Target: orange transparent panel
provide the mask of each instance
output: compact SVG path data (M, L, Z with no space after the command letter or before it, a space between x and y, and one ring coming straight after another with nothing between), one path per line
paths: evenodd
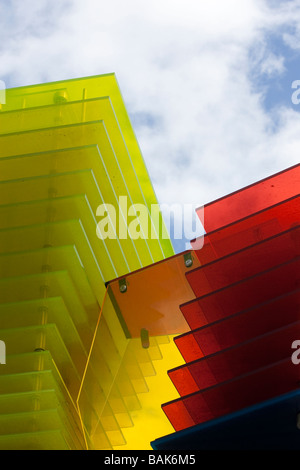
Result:
M117 312L128 336L135 337L140 337L142 330L146 330L150 336L179 334L185 332L189 329L179 309L179 305L194 298L193 293L186 279L185 275L187 271L193 268L199 267L199 261L193 252L187 252L175 256L142 270L131 273L124 278L118 279L109 283L110 292ZM125 292L121 291L126 288Z

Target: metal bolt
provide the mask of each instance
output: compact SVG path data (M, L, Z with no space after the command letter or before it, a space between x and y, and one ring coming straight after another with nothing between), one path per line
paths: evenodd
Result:
M127 286L126 279L120 279L119 282L119 289L121 293L125 293L127 290Z
M143 328L142 327L140 334L142 347L145 349L148 349L150 345L149 338L149 331L147 329Z
M185 265L187 268L191 267L193 264L193 260L191 254L192 253L188 253L184 255L184 259Z

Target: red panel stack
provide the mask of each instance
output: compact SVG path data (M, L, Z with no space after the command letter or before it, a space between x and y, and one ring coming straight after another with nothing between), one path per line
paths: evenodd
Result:
M181 398L163 405L163 409L176 431L196 425L281 395L299 388L300 370L291 360L293 342L300 337L300 164L288 169L211 203L199 210L199 217L204 213L205 218L203 222L206 232L204 240L193 240L192 245L202 266L186 273L187 279L197 298L181 306L181 310L191 329L189 333L176 337L175 342L187 364L168 372ZM203 244L203 249L196 249Z

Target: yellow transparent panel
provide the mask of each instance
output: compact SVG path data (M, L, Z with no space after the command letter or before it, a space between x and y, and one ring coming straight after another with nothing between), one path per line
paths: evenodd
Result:
M0 397L0 414L11 414L22 413L28 411L41 410L45 410L55 408L59 402L56 394L54 390L43 390L39 391L33 391L21 393L17 393L3 394Z
M113 145L117 153L121 166L124 161L130 164L130 159L118 121L109 97L90 99L73 102L65 102L58 105L51 105L28 108L18 109L14 111L6 112L2 111L0 114L0 124L1 134L6 134L20 132L28 130L57 126L57 127L70 124L82 123L92 121L103 121L109 134L112 138ZM127 171L132 171L134 167L132 167Z
M12 354L17 354L37 351L41 349L50 351L64 381L66 383L72 384L69 389L71 396L75 397L79 388L80 380L79 374L73 362L55 325L53 324L48 324L46 325L21 328L17 328L5 330L0 329L0 334L6 344L7 350Z
M60 419L58 414L56 410L44 410L40 411L23 412L16 414L10 413L8 418L5 414L0 415L0 434L22 433L26 431L31 432L37 431L41 431L55 429L60 429L64 426Z
M97 329L83 382L78 398L79 409L84 425L85 432L89 436L91 448L102 445L97 433L98 426L103 430L112 448L141 449L150 449L151 438L156 435L158 427L172 433L172 427L164 416L160 406L164 397L177 396L175 389L167 377L161 348L167 349L167 365L178 363L179 353L172 342L168 337L158 338L150 337L148 349L143 348L139 338L131 339L127 337L120 323L110 296L107 293L101 312L100 322ZM138 425L139 431L135 430Z
M110 182L114 182L113 186L106 196L105 187L100 186L103 194L98 196L96 207L100 206L104 202L112 205L116 208L120 208L117 202L120 198L112 197L111 190L123 198L126 198L126 209L132 206L133 210L137 218L139 214L136 210L136 205L141 204L145 210L147 217L147 233L144 229L144 235L142 239L135 240L141 247L139 254L148 257L142 265L149 264L162 258L163 254L160 240L158 239L159 227L162 223L162 219L160 216L157 223L158 228L153 228L153 223L151 217L151 212L141 192L136 190L131 193L129 188L132 186L133 176L129 174L123 173L110 142L105 126L102 122L90 122L82 125L72 125L63 127L5 135L0 136L0 157L6 157L20 155L26 153L39 152L43 150L54 150L82 145L84 143L89 145L98 144L102 162L105 170L104 179L109 175ZM127 212L121 214L122 223L126 225ZM142 264L137 264L133 269L138 269ZM163 242L170 245L169 239L167 239ZM152 229L153 237L149 238ZM142 223L142 229L146 223Z
M90 325L90 321L94 324L98 314L97 305L83 305L83 304L67 271L55 271L41 274L34 274L29 276L0 279L0 303L8 303L17 301L25 301L60 296L62 297L74 323L75 324L81 339L86 348L90 347L92 336L93 338L93 329Z
M65 103L59 106L53 106L22 110L11 113L4 113L0 114L0 127L2 135L9 132L19 132L27 130L41 128L41 122L44 128L56 126L65 126L71 124L83 122L92 122L98 120L102 120L107 134L107 138L113 143L113 158L109 159L105 158L107 153L103 154L105 159L108 172L113 177L117 177L115 184L119 186L122 179L124 188L121 194L128 195L132 205L135 200L135 204L139 203L144 204L150 210L152 204L156 203L155 199L147 201L144 196L134 168L131 163L129 154L124 141L122 134L118 132L119 128L109 98L99 98L95 100L89 100L73 103ZM103 137L97 139L97 143L104 141Z
M111 449L131 445L135 448L134 439L124 436L136 426L137 414L145 419L147 408L143 397L152 395L148 381L157 378L158 370L164 370L162 348L173 346L167 337L149 337L147 349L141 346L140 338L130 338L115 299L106 295L105 283L174 254L170 239L161 237L163 222L156 205L153 215L151 210L157 201L114 75L96 77L8 90L6 104L0 108L0 339L6 343L6 364L0 366L0 449L9 449ZM99 227L108 204L115 213L109 213L113 236L101 239ZM156 409L160 410L160 402L171 398L169 394L164 400L153 399ZM145 434L143 444L147 446L154 436ZM136 204L143 205L143 214ZM143 236L130 237L138 232Z
M161 405L166 397L173 399L180 397L170 381L166 372L172 364L179 364L182 360L181 356L177 349L174 345L172 336L169 336L169 343L164 343L160 345L161 352L163 357L163 361L154 361L154 365L156 374L153 376L146 377L146 381L148 393L140 393L137 395L140 405L140 409L131 413L134 425L133 427L122 429L126 444L122 446L115 446L114 450L129 450L133 449L142 450L151 450L150 442L161 432L165 435L173 433L174 429L170 423L165 418Z
M68 439L65 438L63 434L60 430L55 430L53 431L48 431L32 433L20 434L16 434L0 436L0 449L3 450L77 450Z
M9 442L14 442L12 434L23 433L27 448L29 435L31 439L33 432L38 438L38 432L43 434L47 431L60 430L69 444L67 448L81 449L83 445L82 436L79 423L74 420L69 407L65 401L59 401L56 390L35 390L35 391L16 394L13 393L0 396L0 449L5 449ZM43 444L43 448L53 448L53 443L48 442ZM37 448L39 448L38 440L37 442Z
M124 144L127 150L129 161L129 165L133 170L141 186L147 204L156 203L156 198L133 130L124 103L117 81L114 74L110 74L71 80L38 85L7 90L6 95L6 105L1 109L6 110L24 109L39 106L37 107L56 104L59 109L71 102L85 100L83 104L75 103L78 109L77 114L80 120L84 120L99 113L99 103L112 111L110 115L111 120L114 118L117 124L113 129L110 136L114 146L114 139L121 133ZM164 251L163 256L169 256L173 254L173 250L169 240L162 240L163 249ZM95 105L91 111L90 103L96 102L95 98L106 97L106 99L99 100L97 111L95 111ZM109 116L103 111L102 118L109 123Z
M87 357L87 351L82 342L78 332L70 314L67 309L66 305L61 297L48 297L30 301L7 303L0 304L1 329L8 329L44 325L48 323L55 324L61 337L63 337L64 343L78 370L80 373L84 369Z
M111 184L108 177L103 174L104 167L102 161L98 145L88 145L81 147L72 147L63 149L48 151L41 151L37 153L20 154L6 157L0 159L0 166L1 170L0 177L1 181L30 177L45 175L50 175L56 173L62 173L70 171L77 171L87 169L92 169L96 179L102 190L104 184L105 193L109 191Z
M60 247L53 247L30 251L5 254L0 255L0 278L11 278L17 276L24 276L34 274L51 272L53 271L68 270L70 276L77 290L83 304L89 306L90 310L98 313L99 306L86 275L83 265L74 246L64 246Z
M111 276L117 272L112 261L111 256L105 243L97 237L96 230L96 221L93 216L89 203L85 195L78 195L60 198L48 199L0 206L0 229L18 227L36 224L55 222L73 218L79 218L84 226L85 232L92 247L96 257L101 265L103 276ZM51 237L51 229L48 236Z
M116 175L108 173L106 166L97 145L91 146L30 154L0 159L0 182L5 174L5 180L17 179L15 186L21 188L24 177L48 176L48 179L42 179L35 182L30 180L24 182L24 187L29 185L37 187L43 183L49 187L43 189L44 197L61 195L81 192L87 194L93 213L96 214L97 208L104 202L113 206L118 216L124 221L125 217L120 206L116 191L119 191ZM126 255L126 268L131 270L151 262L148 250L138 250L133 240L129 237L119 241L123 251L118 266L118 271L122 272L125 268L119 265ZM65 187L58 184L65 179L71 182ZM118 244L114 241L110 243L112 248L119 249ZM140 240L135 241L144 249L144 243ZM21 201L24 196L19 191L14 197L21 196ZM67 173L66 175L56 176L62 173ZM2 193L6 194L4 185ZM80 169L88 171L80 173ZM113 181L116 187L112 185Z
M30 393L39 393L45 390L51 390L55 391L56 398L63 408L70 413L79 426L79 418L75 408L71 409L76 405L68 390L61 374L49 350L44 351L39 349L29 352L23 352L19 354L8 354L6 367L1 367L0 371L1 401L2 397L7 400L13 396L16 402L16 395L21 393L20 397ZM74 366L68 358L69 362L75 372ZM28 410L38 409L29 406ZM64 351L64 358L69 356ZM31 333L31 341L33 335ZM64 347L60 347L62 351ZM23 407L22 411L26 411ZM48 344L50 344L50 338Z
M0 230L0 254L22 251L31 251L35 249L45 249L45 247L57 247L73 244L84 267L85 271L99 303L101 304L105 290L101 271L95 255L81 221L79 220L70 220L27 226L15 227L11 229L4 229Z
M98 206L104 203L103 196L96 181L92 170L88 169L74 172L61 173L38 177L17 179L18 180L8 180L4 182L0 182L0 200L3 205L51 198L70 196L78 194L85 194L92 213L96 214ZM115 238L105 240L106 249L110 252L114 263L118 268L120 272L127 272L128 268L128 263L134 266L141 261L137 256L137 249L134 245L132 239L128 237L120 242L117 237L117 232L115 232ZM119 206L115 204L116 207L119 211ZM99 241L99 244L103 242Z
M38 435L55 429L60 432L64 439L68 443L67 448L74 449L84 448L84 441L79 417L73 400L52 357L48 351L42 352L35 351L27 353L8 355L7 367L0 369L0 413L1 429L0 448L4 449L14 445L17 450L25 444L25 448L54 448L51 442L45 443L43 437ZM24 441L20 442L14 437L24 435ZM9 330L5 336L12 338L14 336ZM34 335L30 333L31 337L27 343L27 348ZM60 361L62 362L61 348L59 348ZM15 340L19 333L16 332ZM35 438L31 439L34 432ZM48 337L51 336L48 330Z

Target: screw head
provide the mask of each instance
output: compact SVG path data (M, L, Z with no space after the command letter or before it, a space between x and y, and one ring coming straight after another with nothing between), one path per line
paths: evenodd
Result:
M192 266L193 262L192 259L189 258L185 260L185 266L188 267Z
M126 284L122 284L121 286L120 284L120 291L121 293L125 293L127 290L127 285Z

